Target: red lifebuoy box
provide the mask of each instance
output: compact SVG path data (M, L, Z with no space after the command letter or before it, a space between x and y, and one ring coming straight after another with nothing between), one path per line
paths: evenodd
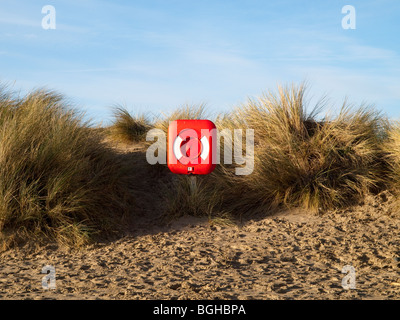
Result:
M170 123L168 130L168 144L167 161L169 169L174 173L178 174L201 175L209 174L215 169L216 165L213 161L216 153L216 141L217 137L215 124L209 120L175 120Z

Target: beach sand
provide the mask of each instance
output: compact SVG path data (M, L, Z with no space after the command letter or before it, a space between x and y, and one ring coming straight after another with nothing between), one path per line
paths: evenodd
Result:
M366 199L365 203L353 208L316 215L300 211L286 211L273 216L256 218L234 226L211 223L205 218L183 217L166 226L160 224L158 214L138 216L135 226L128 235L113 242L95 244L79 251L70 250L52 244L35 250L28 246L3 252L0 256L0 299L229 299L400 299L400 226L398 217L392 216L387 193ZM49 264L55 267L56 290L45 290L42 286L42 267ZM356 273L356 288L345 290L342 286L342 268L347 265L354 266Z

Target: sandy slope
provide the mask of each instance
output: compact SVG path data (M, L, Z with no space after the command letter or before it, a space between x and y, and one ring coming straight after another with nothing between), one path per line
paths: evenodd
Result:
M386 194L382 194L351 210L327 213L322 216L315 216L302 212L289 212L244 222L241 226L213 226L205 219L185 217L166 227L157 226L158 217L149 215L140 219L129 235L115 242L96 245L79 252L74 252L51 245L34 252L27 248L3 252L0 257L0 299L7 299L324 299L400 299L400 219L391 216ZM43 290L41 269L45 265L53 265L56 270L56 290ZM356 270L356 290L344 290L340 284L344 275L341 271L344 265L353 265Z

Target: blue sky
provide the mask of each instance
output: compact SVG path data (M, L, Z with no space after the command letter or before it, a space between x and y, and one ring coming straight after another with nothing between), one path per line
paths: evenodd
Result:
M0 0L0 81L24 93L34 88L44 87L62 92L96 122L108 123L111 119L111 105L124 104L133 112L150 112L155 115L166 112L186 103L206 103L210 111L226 111L281 84L308 82L311 103L323 95L330 97L333 109L339 108L345 97L356 105L366 102L394 118L400 118L400 1L396 0L296 0L267 1L255 0L198 0L94 1L58 0L54 1ZM42 8L46 5L53 5L56 10L56 30L42 29ZM342 8L351 4L356 10L356 30L342 29Z

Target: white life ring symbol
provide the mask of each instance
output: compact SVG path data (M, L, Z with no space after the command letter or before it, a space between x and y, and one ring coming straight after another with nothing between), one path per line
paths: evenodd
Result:
M208 137L203 136L200 140L201 144L201 150L200 157L204 160L208 157L210 149L209 142L207 138ZM175 140L173 146L173 151L175 156L177 160L180 160L183 156L181 149L181 145L184 140L178 135Z

